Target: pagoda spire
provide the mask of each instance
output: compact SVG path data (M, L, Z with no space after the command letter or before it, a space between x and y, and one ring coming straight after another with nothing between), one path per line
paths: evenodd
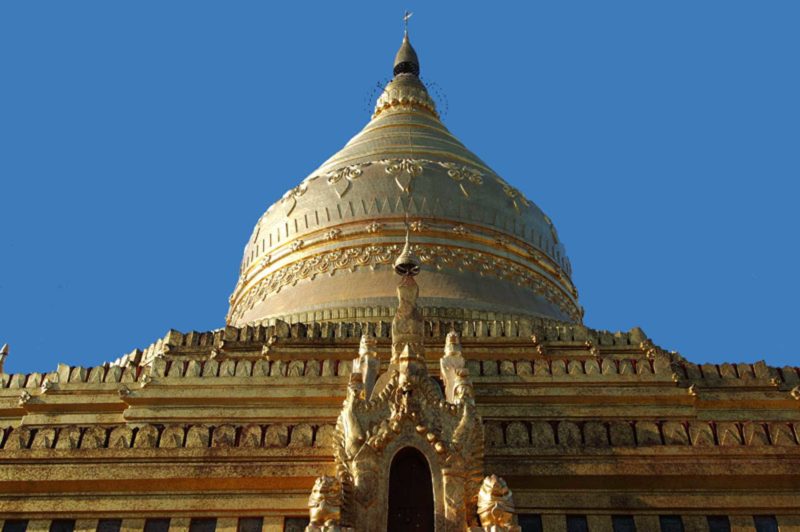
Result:
M405 11L404 20L405 27L403 40L399 49L396 55L393 68L393 72L395 76L402 74L411 74L418 77L420 72L420 67L418 57L410 42L408 35L408 19L412 16L411 12Z

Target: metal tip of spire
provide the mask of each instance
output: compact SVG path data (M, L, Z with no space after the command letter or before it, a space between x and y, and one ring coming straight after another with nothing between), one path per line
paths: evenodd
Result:
M404 36L401 46L396 55L394 63L393 72L396 77L399 74L412 74L419 77L420 67L418 58L414 49L411 45L408 35L408 19L414 14L409 11L406 11L403 18L404 22Z

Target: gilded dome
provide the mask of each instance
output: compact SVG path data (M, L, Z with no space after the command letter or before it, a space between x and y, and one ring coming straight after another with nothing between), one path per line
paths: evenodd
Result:
M535 204L498 175L448 131L439 118L434 102L419 77L419 61L406 35L396 58L393 78L378 99L371 121L339 151L269 208L259 220L245 249L239 280L230 299L229 324L239 326L279 319L291 322L384 319L392 314L396 302L393 264L403 248L407 233L424 272L418 278L421 305L430 316L481 319L508 319L527 315L580 323L582 316L568 258L551 221Z

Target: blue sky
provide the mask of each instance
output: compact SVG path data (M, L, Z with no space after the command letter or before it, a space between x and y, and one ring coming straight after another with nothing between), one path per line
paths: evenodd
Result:
M391 63L402 36L402 11L412 9L411 31L425 80L436 87L446 125L472 150L549 214L568 249L588 326L619 331L640 325L657 343L699 362L766 360L774 365L798 364L798 200L800 169L800 31L800 3L793 1L743 2L727 1L532 2L497 5L463 2L276 3L256 2L3 2L0 6L0 167L0 343L10 343L6 372L49 371L59 362L92 366L148 344L169 330L208 330L222 326L244 245L259 214L353 136L367 122L376 84L391 76Z

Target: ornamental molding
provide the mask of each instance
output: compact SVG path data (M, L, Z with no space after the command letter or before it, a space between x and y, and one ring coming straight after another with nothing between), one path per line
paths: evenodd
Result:
M423 233L432 238L448 238L448 233L454 233L464 240L480 245L490 245L501 244L524 260L532 261L545 272L561 282L573 297L577 297L577 291L569 277L568 264L561 265L547 254L525 240L487 227L433 218L418 217L409 221L409 228L414 232ZM316 246L336 240L353 240L366 235L373 236L378 233L390 234L406 224L400 217L375 219L365 225L361 222L351 222L308 233L303 235L303 249ZM243 286L247 285L260 271L296 251L293 247L293 240L287 240L281 244L270 248L268 253L255 257L247 268L240 268L240 275L234 294Z
M325 274L332 275L341 270L353 271L365 267L373 269L390 265L401 250L401 244L372 244L363 246L332 250L303 258L268 274L247 288L237 287L241 294L232 305L228 322L238 322L245 313L270 296L289 286L293 286L302 281L313 280L319 275ZM475 250L431 244L416 244L411 247L423 264L438 271L443 270L468 271L484 276L512 282L519 286L530 290L555 305L566 315L578 322L582 319L578 306L557 283L537 271L506 258Z
M393 79L386 87L377 101L372 117L373 120L386 110L396 107L403 107L410 106L422 109L432 114L433 116L438 118L435 104L422 84L416 85L408 83L398 82Z
M371 162L345 166L325 174L327 184L334 189L339 198L343 198L350 188L352 182L362 176L363 172L363 168L370 166Z
M462 194L467 198L471 197L471 187L484 186L486 174L482 171L471 165L454 162L421 158L393 158L352 164L340 167L322 174L315 174L305 179L301 185L287 192L280 202L287 205L287 216L291 213L298 198L306 192L308 183L322 177L341 199L349 192L352 183L362 177L365 168L374 165L382 166L386 174L394 178L397 185L401 192L408 194L412 193L414 180L424 172L426 168L439 167L444 169L448 177L457 183ZM516 212L520 213L522 209L530 207L531 203L522 193L497 175L492 175L493 180L500 185L504 193L509 199Z

